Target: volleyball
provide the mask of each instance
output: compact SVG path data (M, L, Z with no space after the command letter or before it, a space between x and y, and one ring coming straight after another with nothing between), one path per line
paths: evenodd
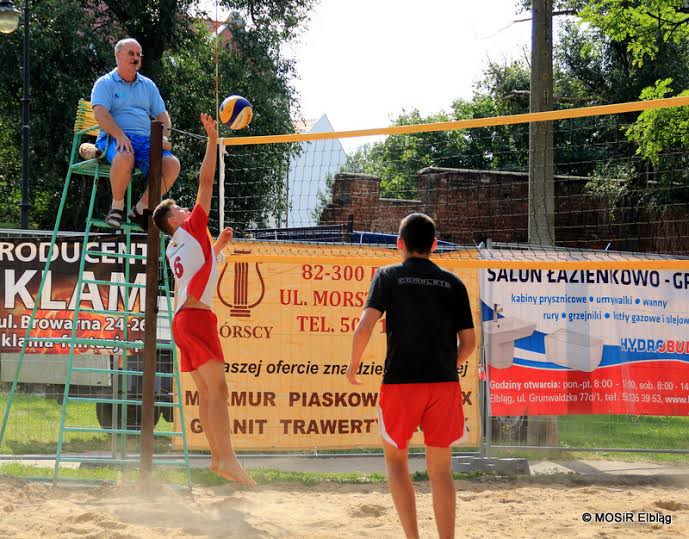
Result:
M227 124L231 129L235 130L244 129L250 124L253 114L252 104L243 96L232 95L224 99L220 107L220 119L223 124Z

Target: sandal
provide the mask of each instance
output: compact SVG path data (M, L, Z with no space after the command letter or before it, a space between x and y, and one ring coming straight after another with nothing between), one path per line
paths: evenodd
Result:
M129 221L139 226L146 232L148 228L148 217L151 212L147 209L143 209L143 213L139 213L135 206L129 213L128 216Z
M105 219L107 223L115 229L120 229L121 225L124 215L123 210L111 207Z

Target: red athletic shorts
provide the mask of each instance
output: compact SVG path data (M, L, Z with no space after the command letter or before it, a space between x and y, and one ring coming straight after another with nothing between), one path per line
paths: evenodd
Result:
M400 449L406 448L415 431L420 425L424 435L424 442L426 446L446 448L460 440L464 434L464 418L460 386L458 382L439 382L435 383L381 384L379 399L379 427L382 438L387 442Z
M174 315L172 326L172 332L175 343L180 351L180 368L183 373L193 371L208 361L213 359L224 363L224 358L217 330L217 317L211 310L195 308L183 308Z

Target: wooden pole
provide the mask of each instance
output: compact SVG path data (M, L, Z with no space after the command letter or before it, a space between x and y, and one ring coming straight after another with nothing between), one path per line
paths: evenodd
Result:
M529 124L529 196L528 241L530 245L546 246L555 244L555 205L553 143L553 123L549 122L534 122ZM553 0L532 0L532 36L530 102L530 113L553 111L552 13ZM558 416L542 416L538 418L530 418L527 429L527 437L529 445L543 445L554 447L559 445Z
M528 238L529 244L553 245L555 241L554 210L553 145L553 122L531 122L529 126L529 207ZM532 37L530 99L530 113L544 112L553 110L553 72L552 49L552 0L532 0Z
M160 239L159 232L153 223L151 214L149 212L148 221L146 275L144 351L144 363L141 432L141 447L140 456L141 480L146 483L150 482L152 472L155 384L157 337L158 292L159 274ZM150 166L148 177L149 196L148 201L149 208L154 209L161 197L162 151L162 121L151 121L151 143Z

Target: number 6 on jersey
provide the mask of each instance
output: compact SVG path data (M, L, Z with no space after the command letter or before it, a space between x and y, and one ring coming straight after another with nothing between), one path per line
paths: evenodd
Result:
M181 278L184 272L184 269L179 257L180 256L176 257L173 263L173 269L174 273L177 278Z

